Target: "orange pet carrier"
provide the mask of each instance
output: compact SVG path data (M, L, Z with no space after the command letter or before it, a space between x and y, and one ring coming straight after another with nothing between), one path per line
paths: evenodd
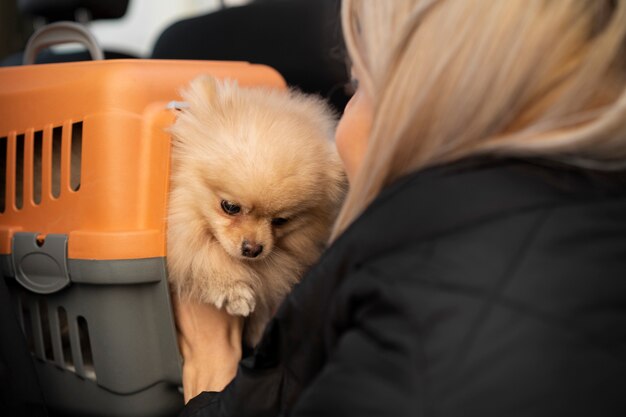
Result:
M176 117L166 104L178 98L177 91L198 74L210 74L216 77L237 79L240 85L262 85L281 88L286 84L277 72L266 66L229 62L121 60L0 68L0 172L0 265L33 356L48 408L54 411L74 415L139 416L173 415L182 407L180 362L166 278L166 215L170 139L166 129Z

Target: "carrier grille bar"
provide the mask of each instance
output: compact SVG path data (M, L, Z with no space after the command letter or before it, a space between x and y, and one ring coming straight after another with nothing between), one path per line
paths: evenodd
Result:
M29 129L25 132L14 133L0 137L0 213L4 213L11 205L17 210L21 210L27 205L37 206L47 199L57 199L61 197L63 190L79 191L81 182L82 150L83 121L67 122L61 126L49 126L40 130Z
M87 320L83 316L69 317L65 308L61 306L51 309L44 299L20 298L18 305L19 316L30 352L38 359L53 363L60 368L73 373L83 378L96 381L96 371Z

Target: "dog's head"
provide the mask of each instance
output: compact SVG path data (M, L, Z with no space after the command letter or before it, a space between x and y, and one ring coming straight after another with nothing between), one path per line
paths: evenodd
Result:
M194 81L184 95L190 106L182 111L172 130L175 139L173 153L175 186L187 193L189 207L206 224L206 232L212 235L230 256L250 263L273 256L297 256L306 258L317 256L320 247L326 240L345 187L345 177L332 140L334 120L327 108L320 100L294 92L256 88L252 89L241 88L231 82L220 82L204 76Z

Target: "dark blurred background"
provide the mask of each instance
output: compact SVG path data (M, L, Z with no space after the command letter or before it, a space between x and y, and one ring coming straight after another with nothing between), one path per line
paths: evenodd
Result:
M31 18L18 12L17 5L17 0L0 0L0 60L11 54L15 53L23 49L29 36L33 31L33 23Z
M157 59L238 60L270 65L279 71L291 86L323 96L341 113L351 93L339 18L340 0L67 0L0 0L0 66L18 66L22 64L23 51L29 36L38 28L48 23L63 20L77 21L88 26L104 50L106 59L132 58ZM36 64L89 60L89 55L82 47L75 45L65 45L45 50L38 55Z

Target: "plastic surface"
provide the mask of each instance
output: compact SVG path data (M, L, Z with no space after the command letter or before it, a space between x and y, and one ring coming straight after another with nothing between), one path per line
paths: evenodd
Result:
M20 321L36 363L36 368L48 407L53 411L63 415L100 416L157 416L172 415L183 406L178 387L181 383L181 370L173 317L171 310L164 258L145 260L153 265L150 271L157 272L152 282L129 285L99 285L75 283L53 294L41 295L27 290L12 279L6 280ZM126 261L128 268L125 272L118 264L117 272L132 282L134 272L146 264L141 261ZM84 266L84 272L90 269Z
M165 255L170 139L167 129L174 120L176 110L166 108L169 102L180 100L178 90L201 73L236 80L243 86L261 85L274 88L285 88L284 79L269 67L236 62L162 61L123 60L39 65L0 69L0 214L0 268L30 348L47 405L55 415L123 417L128 416L174 416L182 407L180 360L166 272Z
M238 62L116 60L0 68L0 151L6 150L6 162L0 182L4 191L0 212L0 254L10 254L13 234L18 231L63 234L68 236L68 258L73 259L111 260L152 258L165 256L165 223L168 182L170 138L166 130L174 118L174 111L165 109L168 102L180 99L177 91L199 74L236 79L243 86L259 85L284 89L285 83L278 73L269 67ZM75 143L81 142L79 169L74 165Z
M84 26L78 23L65 21L50 24L43 27L36 31L29 39L24 52L23 61L23 65L31 65L35 63L37 55L43 49L55 45L70 43L79 43L86 47L90 53L93 60L104 60L104 54L93 34Z
M67 265L67 257L66 250L68 238L64 235L50 235L43 241L37 239L37 233L16 233L13 240L13 268L16 280L28 290L41 294L50 294L58 291L70 284L70 280Z

